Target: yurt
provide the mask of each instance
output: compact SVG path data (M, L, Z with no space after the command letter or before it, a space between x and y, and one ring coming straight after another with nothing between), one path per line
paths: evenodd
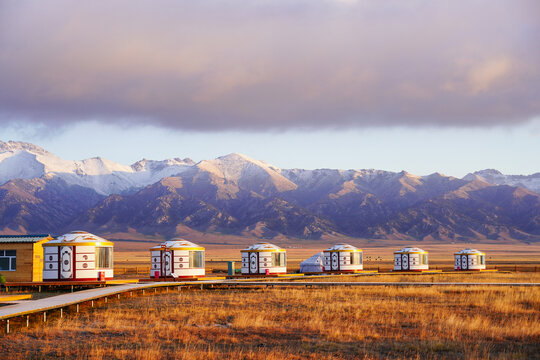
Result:
M300 263L300 272L303 273L320 273L324 271L324 252L320 252L305 260Z
M363 254L362 250L348 244L339 243L325 250L324 251L324 269L326 272L333 271L354 271L363 269Z
M485 258L485 254L475 249L467 248L455 253L455 270L482 270L486 269Z
M241 250L242 260L242 265L241 270L242 274L267 274L265 275L273 274L286 273L286 254L285 250L275 245L268 243L258 243L248 247L248 248Z
M58 237L43 244L44 256L43 280L61 280L84 281L109 280L113 278L113 243L107 240L84 231L74 231Z
M428 262L428 252L416 247L406 247L394 252L394 271L416 271L427 270L429 269Z
M205 248L184 239L176 238L160 244L151 248L151 264L150 277L192 277L205 275Z

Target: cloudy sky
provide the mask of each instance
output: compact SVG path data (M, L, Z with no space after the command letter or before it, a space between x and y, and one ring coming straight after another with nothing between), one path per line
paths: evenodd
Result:
M8 1L0 0L0 140L28 140L70 160L99 155L126 164L142 158L190 157L197 161L237 151L282 167L376 168L426 174L437 171L457 176L485 168L495 168L508 173L532 173L540 171L540 2L536 0L428 1L279 0L183 1Z

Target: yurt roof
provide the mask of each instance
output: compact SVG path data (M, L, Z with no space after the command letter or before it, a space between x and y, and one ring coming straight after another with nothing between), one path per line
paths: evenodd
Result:
M264 242L265 243L257 243L250 246L242 250L244 252L259 252L268 251L272 252L279 251L285 251L285 250L273 244Z
M484 253L476 249L467 248L455 253L455 255L485 255Z
M326 252L352 252L363 251L349 244L341 243L337 244L336 244L329 248L324 250Z
M43 244L43 246L113 246L113 243L105 239L85 231L72 231L56 238Z
M420 248L411 246L407 246L397 251L394 252L398 254L401 253L429 253Z
M164 249L171 250L205 250L205 248L187 240L180 238L176 238L164 242L151 248L150 250L166 250Z
M323 265L324 260L324 253L322 252L318 252L320 253L317 253L311 257L301 262L300 265Z

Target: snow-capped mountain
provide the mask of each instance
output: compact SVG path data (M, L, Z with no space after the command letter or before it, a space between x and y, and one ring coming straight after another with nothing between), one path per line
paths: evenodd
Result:
M538 174L527 176L507 176L492 170L470 174L461 179L436 173L423 177L403 171L321 169L317 170L282 169L237 153L195 163L189 159L171 159L162 161L142 160L130 166L118 164L99 157L80 161L64 160L32 144L15 142L0 142L0 233L57 232L81 228L100 234L115 234L136 233L148 235L180 236L186 230L208 233L223 233L263 238L286 237L318 239L326 237L346 236L370 238L421 239L445 241L506 240L540 241L540 194L531 191L538 188Z
M484 169L486 170L477 171L471 174L467 174L463 179L468 180L478 179L492 184L499 185L504 185L517 186L525 188L540 194L540 172L530 175L507 175L503 174L499 171L494 169Z
M0 141L0 185L12 179L28 179L39 178L46 175L51 175L62 179L69 184L82 186L93 189L98 193L106 195L124 192L128 190L137 189L156 182L166 177L178 174L194 164L191 159L170 159L162 161L151 161L143 159L130 166L124 165L99 157L77 161L64 160L49 152L35 145L29 143L12 141L6 142Z

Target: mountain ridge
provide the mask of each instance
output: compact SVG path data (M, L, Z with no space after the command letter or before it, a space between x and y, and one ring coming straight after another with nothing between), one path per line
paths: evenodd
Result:
M235 153L196 163L190 159L177 158L158 161L143 159L129 166L118 164L99 157L78 161L63 160L31 143L0 142L0 233L20 233L26 231L56 231L45 227L64 230L82 228L99 233L126 233L135 232L149 236L176 236L188 229L202 233L230 234L263 238L291 237L301 239L316 239L345 236L351 237L446 241L494 240L540 241L540 194L524 187L505 184L519 182L535 187L537 176L506 176L495 170L484 170L467 175L461 179L436 173L420 177L405 171L397 172L371 169L355 170L323 169L281 169L268 163Z

